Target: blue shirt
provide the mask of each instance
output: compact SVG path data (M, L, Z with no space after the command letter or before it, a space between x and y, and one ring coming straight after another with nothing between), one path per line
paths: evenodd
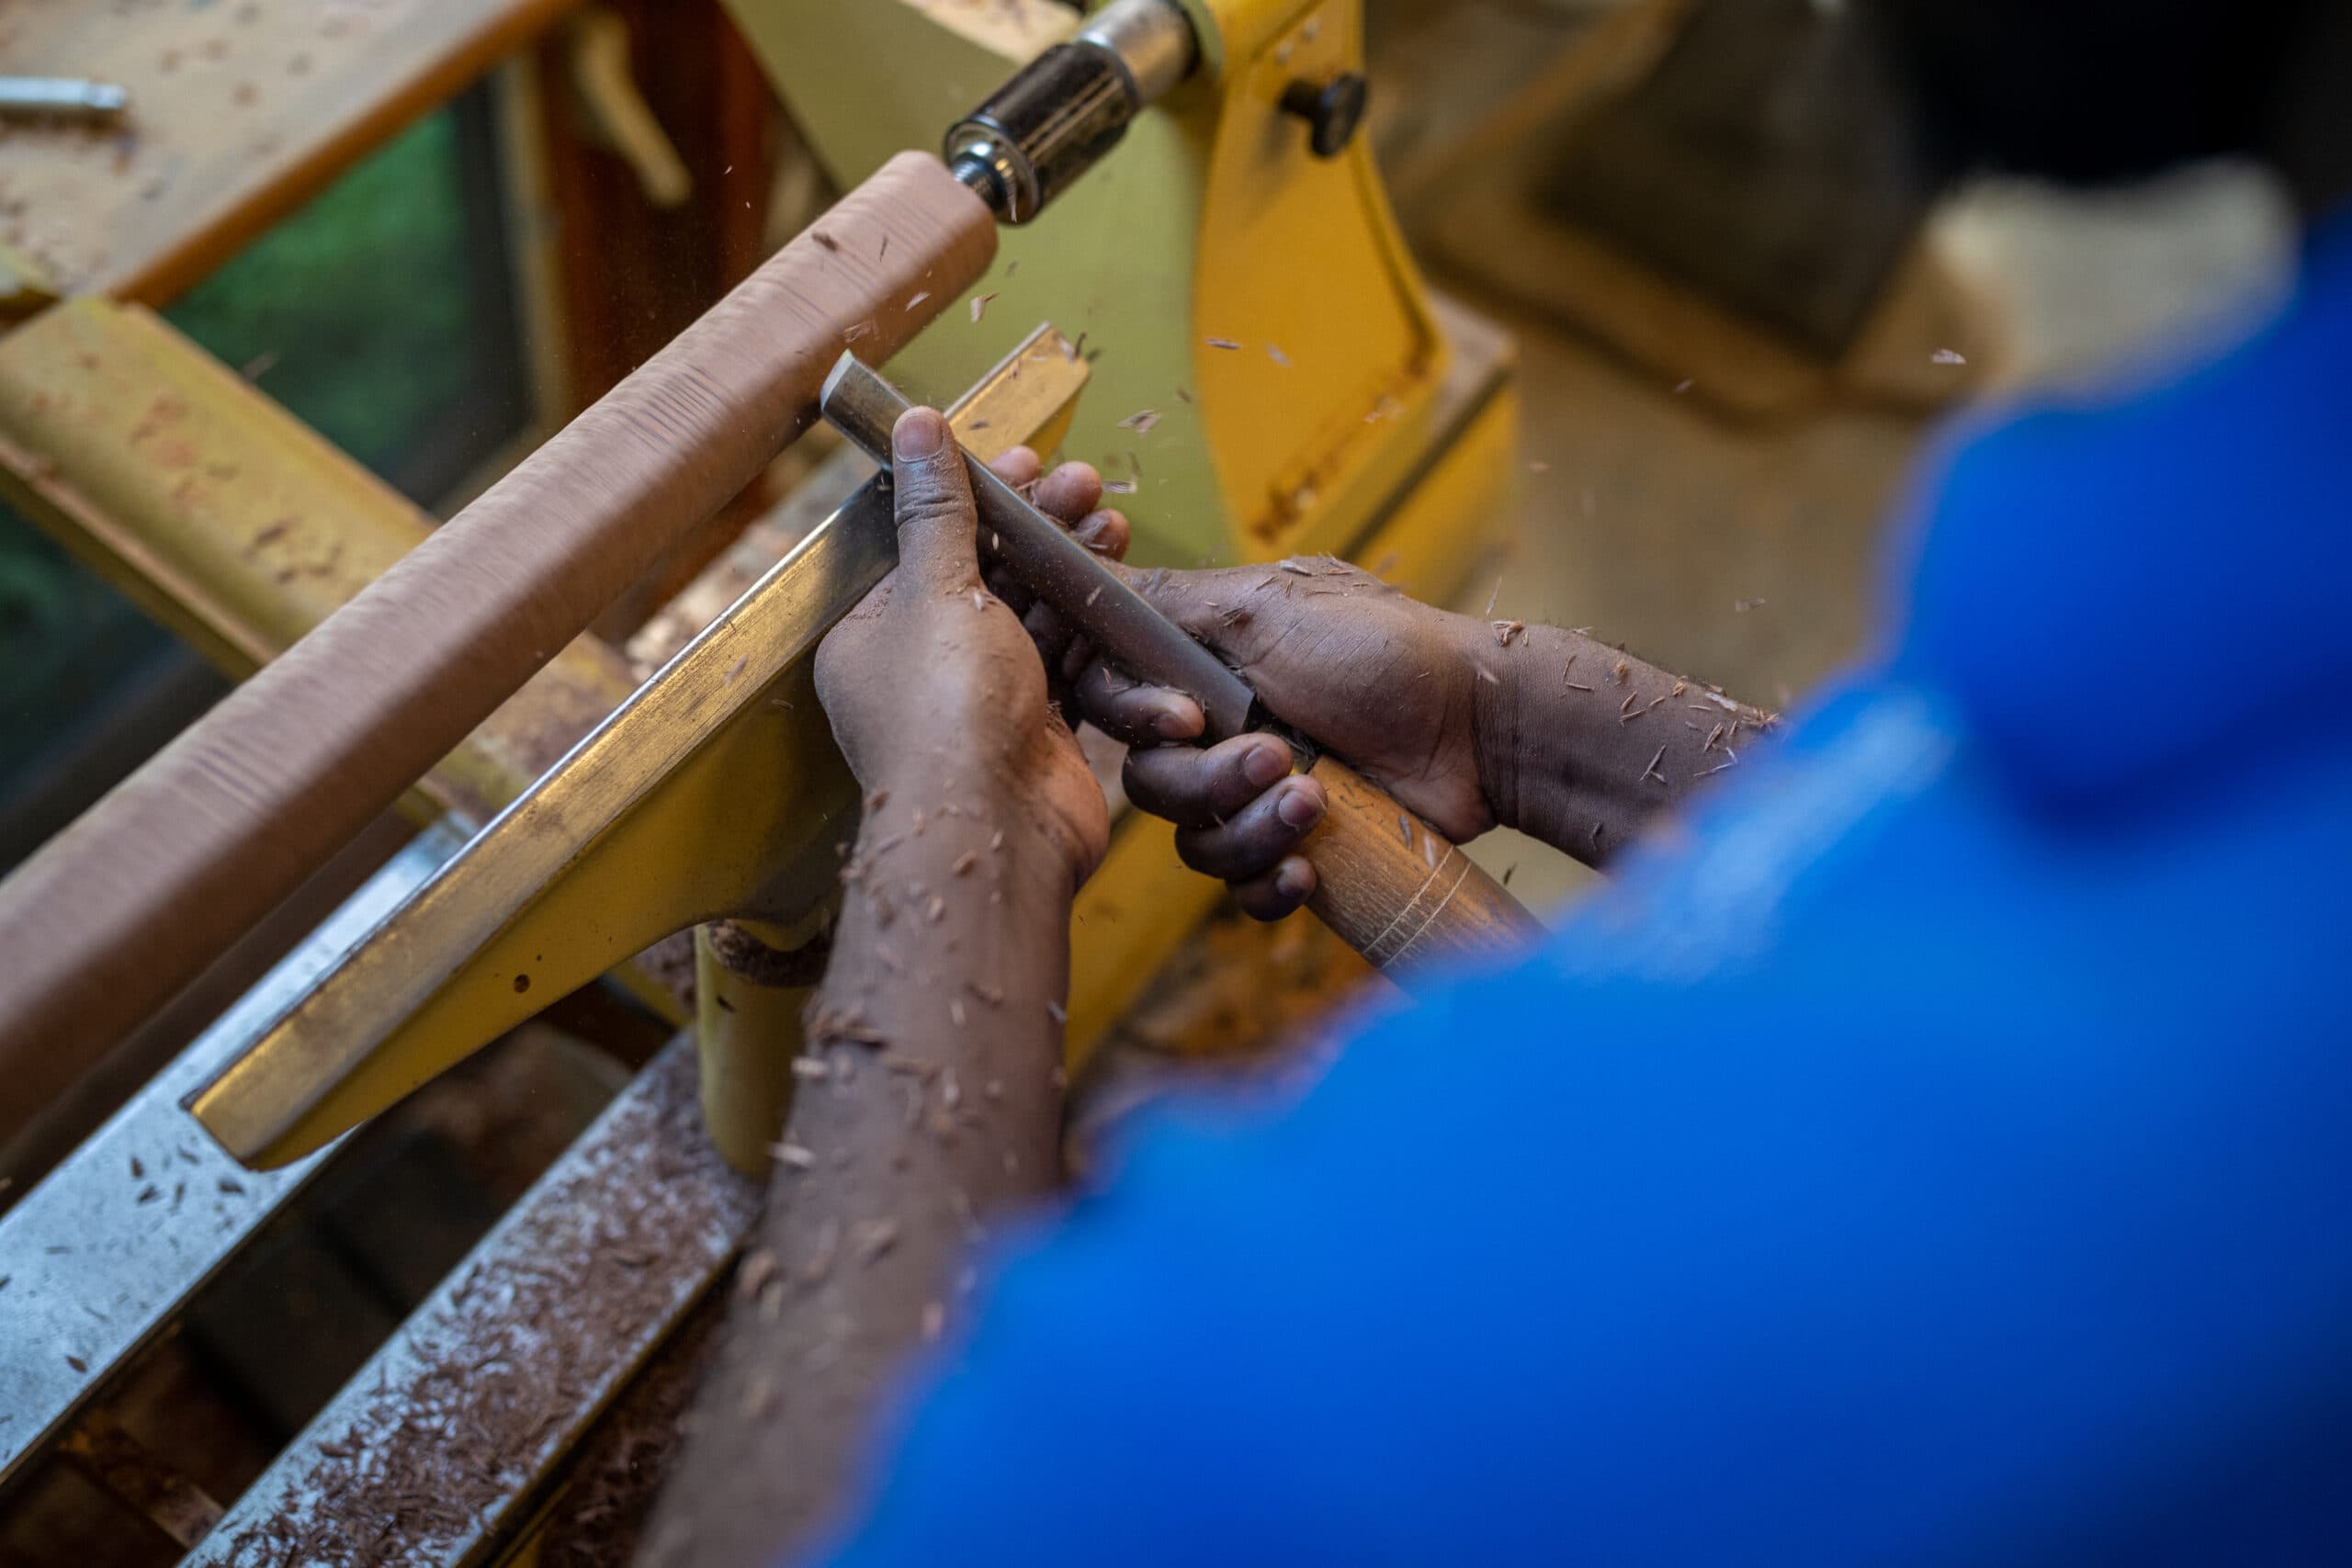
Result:
M891 1431L867 1517L838 1550L841 1564L1928 1563L2352 1562L2352 221L2313 237L2298 298L2250 344L2172 386L2094 405L2032 407L1951 444L1922 484L1886 656L1821 705L1770 761L1755 754L1677 845L1649 852L1532 962L1456 982L1364 1025L1321 1083L1294 1105L1193 1104L1148 1118L1109 1185L1005 1258L973 1330Z

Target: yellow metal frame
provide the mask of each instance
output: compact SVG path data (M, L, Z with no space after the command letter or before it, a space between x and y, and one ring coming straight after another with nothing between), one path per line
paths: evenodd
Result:
M1284 87L1362 67L1362 0L1187 0L1208 55L1203 70L1131 127L1123 144L1032 226L1004 231L995 268L976 292L989 315L1052 320L1100 353L1093 390L1071 434L1068 451L1138 487L1131 502L1137 563L1182 565L1350 548L1390 505L1404 477L1425 463L1438 436L1430 417L1450 348L1392 218L1364 137L1329 162L1312 156L1305 127L1278 107ZM1057 6L925 6L917 0L730 0L730 7L820 154L843 183L856 181L902 147L928 145L1018 65L1073 30L1070 14ZM986 341L952 316L899 355L891 373L912 391L964 385L986 363ZM1127 423L1149 412L1148 432Z
M803 1012L817 986L815 974L804 983L771 984L729 968L712 940L714 927L707 923L695 928L695 1040L700 1068L699 1094L706 1127L720 1156L746 1174L763 1175L770 1164L768 1150L785 1122L796 1081L790 1067L804 1048ZM790 927L741 921L743 931L781 957L828 956L822 945L838 911L839 899L831 898Z

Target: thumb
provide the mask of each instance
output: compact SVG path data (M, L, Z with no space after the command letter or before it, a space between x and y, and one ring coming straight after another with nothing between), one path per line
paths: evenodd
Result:
M939 412L915 407L899 417L893 429L893 480L900 573L931 591L944 593L977 586L976 511L963 454Z

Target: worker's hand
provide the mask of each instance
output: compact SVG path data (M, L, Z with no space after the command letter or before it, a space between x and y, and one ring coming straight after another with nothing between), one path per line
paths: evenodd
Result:
M1089 874L1108 847L1107 807L1069 729L1049 705L1046 678L1030 636L1012 609L982 585L976 552L977 513L960 454L938 412L916 408L899 419L892 436L899 564L820 644L815 669L816 685L841 749L862 786L918 805L979 807L1009 829L1033 829L1044 851L1066 856L1078 882ZM1061 521L1082 527L1100 489L1091 472L1040 486L1038 501ZM1036 480L1038 459L1023 448L1000 460L995 470L1017 486Z
M1270 711L1343 757L1455 842L1466 842L1497 823L1481 781L1476 716L1480 699L1479 648L1492 653L1497 634L1486 624L1426 606L1354 566L1318 557L1271 566L1128 574L1145 598L1239 670ZM1204 750L1176 743L1202 734L1202 714L1190 698L1136 684L1096 658L1073 673L1079 713L1132 746L1124 780L1131 801L1178 824L1177 846L1187 865L1230 883L1243 909L1261 919L1278 919L1303 904L1315 889L1315 871L1295 850L1329 807L1320 784L1291 773L1290 749L1272 736L1241 736Z

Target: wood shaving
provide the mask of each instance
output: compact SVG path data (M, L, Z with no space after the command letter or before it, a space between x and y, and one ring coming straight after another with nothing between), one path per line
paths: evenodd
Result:
M818 1241L802 1270L803 1279L812 1284L821 1281L829 1272L840 1245L841 1228L838 1220L827 1219L820 1228Z
M747 1255L740 1270L736 1283L738 1299L748 1300L755 1298L770 1281L776 1278L780 1270L776 1257L765 1248L759 1248Z

